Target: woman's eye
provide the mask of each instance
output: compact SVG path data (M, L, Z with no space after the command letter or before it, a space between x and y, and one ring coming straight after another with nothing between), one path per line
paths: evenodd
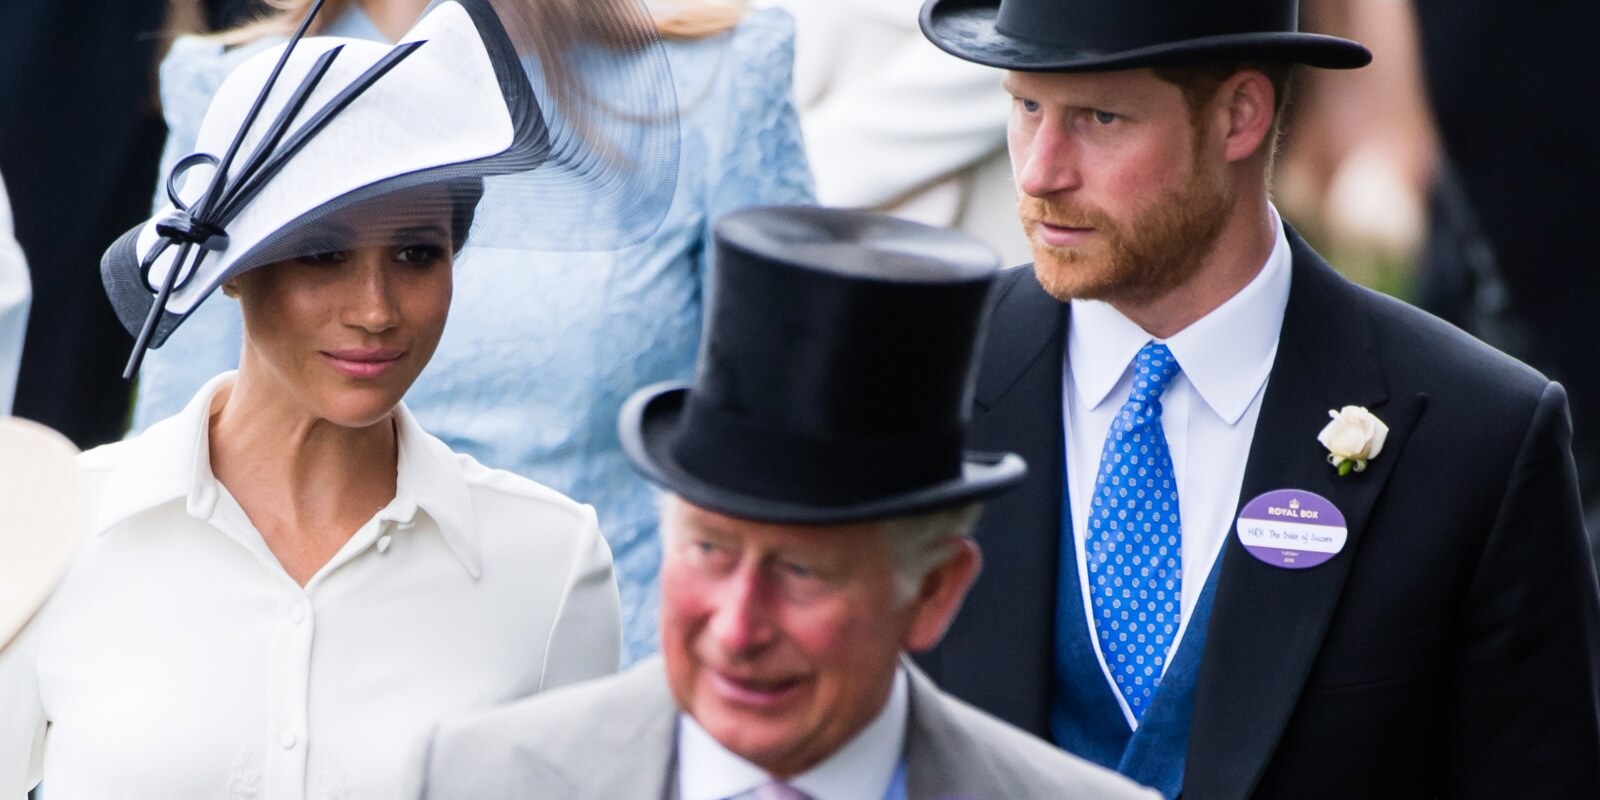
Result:
M1119 119L1118 115L1107 111L1095 110L1092 114L1094 121L1101 125L1110 125Z
M1024 99L1020 99L1021 106L1027 113L1037 113L1041 106L1035 101Z
M400 249L395 256L395 261L407 263L430 263L443 257L444 251L442 247L435 245L412 245Z
M339 250L330 251L300 256L296 260L302 263L314 265L328 265L344 263L348 257L347 251Z

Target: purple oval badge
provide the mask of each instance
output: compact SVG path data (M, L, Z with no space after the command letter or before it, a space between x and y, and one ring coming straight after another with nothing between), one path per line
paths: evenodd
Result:
M1304 569L1322 564L1341 551L1348 539L1345 517L1329 500L1311 492L1292 489L1281 489L1262 494L1245 505L1238 518L1237 532L1241 542L1254 557L1272 566L1289 569Z

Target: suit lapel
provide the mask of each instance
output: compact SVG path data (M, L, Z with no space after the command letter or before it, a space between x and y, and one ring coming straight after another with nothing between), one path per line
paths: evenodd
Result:
M970 736L947 712L943 693L911 664L906 663L909 680L909 705L905 749L907 798L979 798L1016 796L984 751L971 741Z
M940 650L923 660L944 689L1036 735L1048 736L1048 713L1061 508L1062 462L1061 377L1066 308L1040 288L1031 268L1021 267L1003 277L985 345L968 442L969 449L1018 452L1028 463L1029 475L1023 485L988 503L976 533L986 564ZM1005 680L995 680L996 661L1007 664Z
M1231 531L1226 541L1196 693L1183 794L1196 798L1248 797L1264 771L1312 667L1368 521L1394 463L1425 404L1422 397L1390 397L1368 318L1368 298L1337 274L1290 229L1294 267L1290 296L1280 341L1255 432L1239 498L1239 507L1267 491L1289 487L1309 491L1329 499L1344 515L1350 532L1344 550L1329 562L1306 570L1274 568L1252 557ZM1328 411L1347 405L1365 405L1391 428L1384 450L1363 472L1339 477L1315 436L1328 421Z
M566 751L519 749L518 778L522 797L575 796L676 799L678 795L677 764L677 709L667 684L662 660L655 656L610 679L602 700L593 705L582 725L598 719L604 725L597 736L568 739ZM554 787L583 787L583 791L561 794ZM601 767L601 762L612 763L615 767Z

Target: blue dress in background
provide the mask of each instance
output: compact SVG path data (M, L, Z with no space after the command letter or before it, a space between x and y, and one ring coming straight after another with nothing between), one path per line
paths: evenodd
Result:
M794 25L784 11L751 10L730 34L666 44L679 99L682 136L678 186L670 209L658 232L638 245L605 252L541 252L468 246L457 259L451 316L434 359L404 400L423 427L456 450L491 466L513 470L596 507L615 559L624 619L624 663L631 663L657 650L659 548L654 492L630 469L616 435L616 415L626 396L646 384L691 376L701 328L702 290L710 264L710 223L725 212L752 205L812 202L812 186L791 94ZM161 349L149 351L139 377L133 432L178 412L207 379L236 366L242 344L238 305L219 298L204 304ZM159 71L164 112L171 130L161 174L190 150L209 101L231 68L280 38L227 50L208 38L184 37L177 41ZM382 37L354 5L323 33L374 39Z

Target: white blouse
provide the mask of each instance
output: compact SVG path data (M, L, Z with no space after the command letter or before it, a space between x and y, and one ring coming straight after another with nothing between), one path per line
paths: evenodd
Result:
M20 796L43 775L50 800L216 798L363 800L398 797L407 760L421 735L439 719L615 671L620 653L619 603L610 556L592 508L511 473L485 468L421 430L403 405L398 410L398 491L303 588L288 576L237 503L210 472L206 427L213 395L232 374L212 380L183 411L137 437L83 454L90 485L92 531L58 591L16 642L0 656L0 800Z

